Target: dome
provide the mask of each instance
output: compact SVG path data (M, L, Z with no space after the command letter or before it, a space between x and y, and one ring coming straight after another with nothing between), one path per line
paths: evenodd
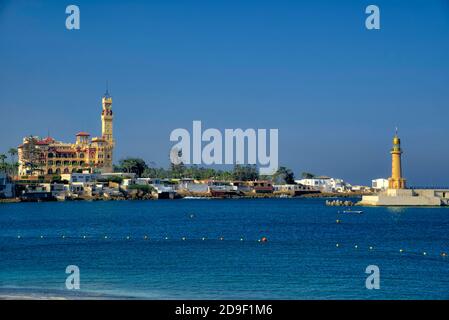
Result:
M395 137L393 139L393 144L398 145L400 144L400 139L396 134Z

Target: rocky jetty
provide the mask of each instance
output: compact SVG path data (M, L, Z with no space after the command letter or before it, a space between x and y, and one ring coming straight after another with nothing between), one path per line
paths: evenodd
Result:
M344 200L346 201L340 200L326 200L326 206L346 206L346 207L350 206L354 206L354 203L352 201Z

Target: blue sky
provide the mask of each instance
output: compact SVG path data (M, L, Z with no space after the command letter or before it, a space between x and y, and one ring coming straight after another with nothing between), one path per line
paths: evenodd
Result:
M0 152L19 144L23 136L31 134L45 136L48 131L57 140L72 141L79 130L87 131L94 135L100 135L101 97L108 79L114 101L116 150L114 157L137 156L161 166L167 166L170 146L169 135L174 128L191 128L193 120L201 120L206 128L279 128L279 163L293 169L297 175L304 171L344 178L354 184L369 184L372 178L387 177L390 172L389 150L395 126L399 126L404 149L404 174L412 185L449 185L449 1L434 0L410 1L171 1L18 1L0 1ZM377 4L381 11L381 30L369 31L364 28L365 9L368 4ZM65 7L70 4L79 5L81 13L81 30L70 31L65 28Z

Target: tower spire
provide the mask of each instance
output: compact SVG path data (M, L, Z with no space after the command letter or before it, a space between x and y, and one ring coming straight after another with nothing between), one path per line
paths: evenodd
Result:
M107 98L111 97L110 96L109 91L108 80L106 80L106 91L104 96Z

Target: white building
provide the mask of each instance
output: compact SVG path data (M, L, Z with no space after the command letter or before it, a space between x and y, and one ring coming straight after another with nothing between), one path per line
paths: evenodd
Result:
M372 180L372 188L377 191L383 191L388 189L388 184L389 186L388 179L380 178Z
M72 173L68 174L61 174L61 179L64 180L68 181L70 183L85 183L92 182L96 180L98 176L97 174L87 173Z
M344 192L351 188L351 185L345 182L341 179L333 178L325 176L318 177L304 179L296 180L294 181L298 184L300 184L325 192Z
M0 198L10 198L14 196L14 185L7 174L5 173L0 173Z

